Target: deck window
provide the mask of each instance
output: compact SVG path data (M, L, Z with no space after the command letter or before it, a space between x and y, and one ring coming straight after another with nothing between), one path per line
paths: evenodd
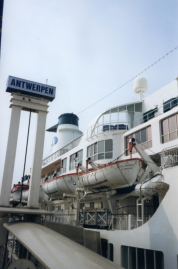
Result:
M151 268L158 269L164 269L164 256L163 252L155 250L150 249L146 249L138 248L127 246L121 246L121 252L122 262L121 262L123 267L127 269L132 268L137 268L139 269L144 268L153 269Z
M161 124L162 134L162 143L164 143L174 140L178 138L178 114L176 114L174 115L169 117L163 120L162 120Z
M134 120L135 120L141 117L142 107L142 102L137 102L139 103L125 105L123 106L116 107L109 110L104 113L99 117L94 126L90 126L87 132L88 137L99 134L100 133L110 131L122 131L127 130L133 127L134 125ZM135 124L138 125L138 123Z
M126 155L129 155L128 147L129 143L129 139L131 138L135 138L137 144L140 144L142 149L144 150L152 147L152 139L151 126L150 126L148 127L147 127L136 132L137 133L130 134L130 135L126 137L126 151L127 149ZM134 150L133 148L132 153L136 153L135 148Z
M67 167L67 158L66 158L62 160L62 167L61 171L62 173L66 173Z
M71 155L70 158L69 170L71 170L75 169L77 164L79 163L82 164L83 154L83 150L81 150Z
M105 159L111 159L113 155L113 143L112 139L108 139L110 140L103 140L95 143L87 148L87 157L91 157L91 158L93 161Z

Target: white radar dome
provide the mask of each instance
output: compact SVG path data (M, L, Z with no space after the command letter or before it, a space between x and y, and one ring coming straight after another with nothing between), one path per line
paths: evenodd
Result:
M147 80L143 77L139 77L135 79L134 84L134 89L135 93L145 93L147 91L148 85Z

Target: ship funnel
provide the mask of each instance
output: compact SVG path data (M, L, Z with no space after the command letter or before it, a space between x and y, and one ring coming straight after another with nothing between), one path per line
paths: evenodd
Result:
M82 133L79 129L79 120L78 116L72 113L63 113L65 114L61 114L58 118L58 124L57 124L49 129L48 130L52 129L56 129L53 131L56 132L56 136L53 138L52 143L52 153L53 153L65 146L76 139L80 136L82 135Z
M147 80L143 77L139 77L135 79L134 84L134 89L135 93L139 94L140 96L140 101L142 101L143 97L143 92L144 94L147 90L148 86Z

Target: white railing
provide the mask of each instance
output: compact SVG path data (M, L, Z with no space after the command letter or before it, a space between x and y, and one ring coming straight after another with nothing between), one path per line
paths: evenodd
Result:
M172 148L164 149L161 153L161 166L164 167L169 167L178 165L178 147L174 148Z
M134 121L132 122L111 121L107 121L103 123L98 124L98 123L88 128L87 133L87 138L97 135L101 133L109 131L124 130L128 130L141 124L163 113L164 113L164 109L167 111L178 105L178 101L176 100L172 100L166 104L164 104L161 106L160 107L156 106L147 114L145 115L143 115ZM124 127L125 125L125 129Z
M88 128L87 131L87 138L91 137L95 135L97 135L104 132L110 131L123 130L127 130L131 128L131 122L127 122L113 121L108 121L100 124L94 125Z
M128 215L122 216L113 216L112 214L112 216L109 227L110 228L114 230L128 230L137 228L137 218L136 216L132 216L131 221L131 223L129 224L129 217ZM146 223L150 218L151 217L144 217L144 223ZM138 225L141 226L141 223ZM131 226L129 228L129 225Z
M44 166L50 162L56 159L67 152L79 145L80 142L83 135L81 136L65 146L49 156L45 158L42 162L42 167Z
M176 100L169 100L171 101L167 103L162 105L163 106L157 107L159 106L155 106L155 108L146 115L144 115L141 117L137 119L133 122L133 125L134 127L148 121L149 120L163 113L168 111L176 106L178 106L178 101ZM176 96L175 98L177 98ZM164 110L165 108L165 112Z
M66 224L75 226L76 225L76 221L74 219L75 215L73 214L67 215L69 214L59 214L55 213L54 215L48 215L46 218L47 221L55 223Z

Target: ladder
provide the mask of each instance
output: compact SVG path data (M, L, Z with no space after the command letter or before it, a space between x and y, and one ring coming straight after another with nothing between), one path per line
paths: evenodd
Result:
M144 202L146 199L146 197L143 198L141 197L136 200L137 204L137 227L141 226L139 225L140 221L142 226L144 223ZM139 218L139 207L140 209L141 214Z

